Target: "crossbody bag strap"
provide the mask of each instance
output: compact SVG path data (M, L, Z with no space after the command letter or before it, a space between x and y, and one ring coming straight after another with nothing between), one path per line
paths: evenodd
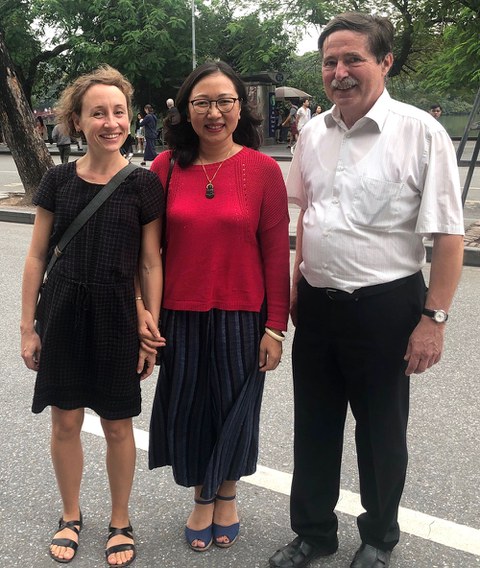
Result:
M175 163L175 158L173 155L170 159L169 168L167 176L166 183L164 190L164 213L162 223L162 240L161 238L162 247L165 247L166 241L166 235L167 201L170 182L172 175L173 170Z
M50 272L58 259L64 252L67 245L78 232L107 199L109 198L121 183L125 180L128 175L139 166L129 163L110 179L110 181L105 185L72 222L66 230L55 248L52 256L46 270L45 277L46 281Z
M164 192L165 198L165 206L167 199L169 186L175 162L175 159L173 155L170 159L168 173L167 175L166 184ZM166 206L165 209L166 211Z

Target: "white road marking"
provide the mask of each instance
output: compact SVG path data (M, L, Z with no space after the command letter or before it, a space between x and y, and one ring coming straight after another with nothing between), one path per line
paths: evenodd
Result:
M435 517L406 508L400 507L399 514L399 521L402 531L413 535L448 547L475 555L480 557L480 530ZM247 483L286 495L290 494L292 474L286 473L259 465L255 474L241 479ZM336 510L342 513L356 517L364 510L360 503L360 496L353 492L341 490L340 497ZM103 437L103 431L98 417L85 412L85 418L82 430L88 433ZM134 436L137 449L148 451L148 444L149 436L148 432L134 428Z

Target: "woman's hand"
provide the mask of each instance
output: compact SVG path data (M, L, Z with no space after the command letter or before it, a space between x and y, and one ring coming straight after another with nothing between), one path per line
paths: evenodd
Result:
M137 315L138 333L140 341L139 356L137 366L137 372L140 376L140 380L144 380L152 374L155 365L157 354L157 349L165 346L166 341L161 335L157 325L152 315L147 309L137 306Z
M156 360L156 349L153 353L150 349L146 350L142 342L139 349L139 354L137 366L137 372L140 376L140 380L143 380L149 377L153 372Z
M31 331L21 333L21 355L27 368L38 372L40 358L41 346L41 342L40 338L33 328Z
M273 370L277 367L281 360L282 350L282 343L275 339L265 333L262 338L260 343L259 360L259 370L263 372Z
M156 354L156 350L160 347L164 347L167 341L161 335L157 324L152 315L146 308L142 310L137 312L138 333L142 347L149 353Z

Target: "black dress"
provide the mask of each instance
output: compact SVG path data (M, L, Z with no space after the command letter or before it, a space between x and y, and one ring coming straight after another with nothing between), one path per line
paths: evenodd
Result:
M32 411L39 414L48 404L66 410L88 407L105 419L121 419L138 415L141 410L141 396L139 376L136 371L139 347L135 301L134 282L140 248L142 227L160 216L164 212L163 190L157 176L150 171L139 168L131 173L72 240L65 252L52 269L43 293L45 318L42 325L42 348L33 401ZM52 168L46 173L33 200L34 204L54 213L54 225L49 244L49 256L70 223L102 187L85 181L76 175L76 164L73 162Z

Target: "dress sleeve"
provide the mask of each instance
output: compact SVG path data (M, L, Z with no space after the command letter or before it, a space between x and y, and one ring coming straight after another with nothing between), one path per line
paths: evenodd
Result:
M139 179L141 188L140 193L141 204L140 221L143 226L163 215L164 211L164 193L162 185L157 175L147 170L141 170L142 178Z
M54 213L55 211L57 182L56 169L55 167L48 170L43 176L32 200L33 204Z

